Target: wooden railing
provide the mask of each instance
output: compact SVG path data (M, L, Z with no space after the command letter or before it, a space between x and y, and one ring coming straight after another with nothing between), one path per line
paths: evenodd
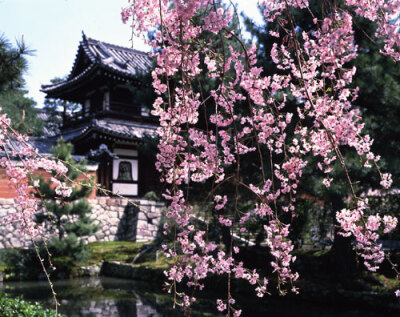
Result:
M98 119L108 117L120 119L124 120L136 120L146 122L156 122L156 118L151 116L142 116L142 107L138 105L133 105L128 103L116 102L111 102L108 110L99 110L95 112L91 112L86 116L83 115L82 111L77 112L72 115L63 117L63 128L67 128L77 124L88 122L96 117Z

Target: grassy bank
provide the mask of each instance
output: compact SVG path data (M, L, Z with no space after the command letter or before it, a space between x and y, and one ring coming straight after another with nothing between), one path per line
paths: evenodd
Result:
M109 242L100 242L88 243L86 252L89 254L85 261L77 261L70 257L66 256L52 256L51 261L57 269L54 271L49 269L52 278L67 278L80 276L89 274L90 268L97 266L97 275L102 262L119 263L130 265L134 267L160 270L168 267L168 262L162 253L150 245L142 242L116 241ZM45 277L36 255L32 250L20 249L9 249L0 251L0 270L3 274L4 280L8 281L17 280L31 280L42 279ZM49 266L47 256L44 256L45 264Z
M96 265L103 261L118 261L126 263L132 262L134 258L141 250L144 244L145 243L140 242L138 243L126 241L111 241L107 242L99 242L89 243L88 246L90 251L90 257L87 263L81 263L87 265Z
M97 242L89 244L90 252L90 258L88 262L89 265L96 265L102 262L118 262L128 264L139 267L151 267L157 269L163 269L167 268L169 263L163 254L163 252L161 252L149 244L146 244L142 242L137 243L124 241L113 241L111 242Z

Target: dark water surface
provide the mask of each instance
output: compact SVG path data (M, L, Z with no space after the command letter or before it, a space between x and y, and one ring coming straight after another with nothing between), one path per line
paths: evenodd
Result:
M69 317L87 316L96 317L155 317L184 316L181 312L172 309L171 296L161 290L161 285L114 278L83 278L81 279L54 281L54 284L58 299L61 303L60 312ZM243 310L242 316L247 317L259 316L300 317L304 316L311 317L362 317L390 317L399 315L372 308L373 305L368 308L364 308L360 305L347 305L333 300L330 302L320 303L287 297L258 299L251 294L246 298L242 296L237 298L238 304ZM0 288L4 291L15 296L23 295L24 299L41 302L45 307L54 307L49 286L46 282L38 282L9 282L0 284ZM215 307L215 295L204 293L202 298L198 298L191 316L219 316Z

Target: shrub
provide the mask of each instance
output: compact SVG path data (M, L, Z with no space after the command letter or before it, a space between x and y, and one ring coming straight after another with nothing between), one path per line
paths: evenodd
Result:
M21 298L13 298L8 295L4 293L0 293L0 316L3 317L54 317L61 317L61 315L57 315L55 311L51 309L45 309L38 303L30 303L26 301Z

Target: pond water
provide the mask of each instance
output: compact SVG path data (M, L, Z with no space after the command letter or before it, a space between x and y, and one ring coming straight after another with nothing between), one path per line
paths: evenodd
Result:
M60 312L66 316L71 317L83 316L88 317L154 317L184 316L181 312L173 309L170 295L162 291L160 285L114 278L83 278L81 279L54 281L56 293L61 304ZM399 315L370 308L366 309L355 305L345 305L336 301L320 303L298 299L293 297L256 299L253 294L247 298L238 296L238 303L244 312L242 316L246 317L261 316L300 317L304 316L311 317L332 317L336 316L345 317L377 317L383 316L388 317ZM44 282L9 282L0 284L0 289L14 296L23 295L24 299L41 302L45 307L50 308L54 306L48 284ZM215 308L215 296L204 292L195 307L192 316L219 316Z

